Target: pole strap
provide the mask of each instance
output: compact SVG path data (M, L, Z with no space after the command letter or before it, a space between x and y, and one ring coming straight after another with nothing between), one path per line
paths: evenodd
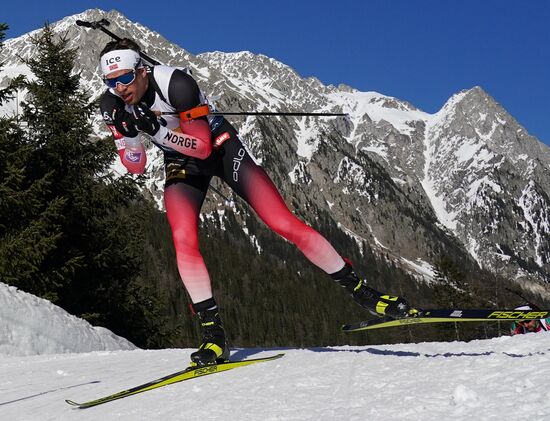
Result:
M189 121L198 118L206 116L210 114L210 110L208 105L207 104L203 104L188 110L179 113L180 119L183 122Z

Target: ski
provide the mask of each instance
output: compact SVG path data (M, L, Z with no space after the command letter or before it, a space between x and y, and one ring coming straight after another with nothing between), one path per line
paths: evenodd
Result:
M550 316L550 310L525 311L513 310L462 309L432 309L430 310L422 310L419 315L420 316L398 319L387 317L350 324L343 325L341 330L345 332L353 332L376 329L417 324L434 323L463 322L486 322L526 320L543 319Z
M258 363L272 361L281 358L285 354L281 353L267 357L245 360L229 361L201 367L193 366L189 367L184 370L173 373L147 383L142 384L120 392L86 402L80 403L69 400L64 400L69 404L81 409L88 408L130 396L140 393L172 384L225 371Z

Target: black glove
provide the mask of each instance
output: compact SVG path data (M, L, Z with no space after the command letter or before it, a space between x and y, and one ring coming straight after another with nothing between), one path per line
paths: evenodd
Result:
M138 135L138 129L136 125L135 119L132 114L131 114L122 108L114 108L112 112L111 118L114 125L118 132L120 132L123 136L133 138Z
M135 125L137 129L146 133L153 136L158 132L160 127L160 123L155 113L148 108L146 104L142 103L133 106L133 117Z

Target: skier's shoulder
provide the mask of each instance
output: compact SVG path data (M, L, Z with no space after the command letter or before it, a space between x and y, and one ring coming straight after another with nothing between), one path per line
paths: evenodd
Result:
M151 82L155 90L159 95L162 100L177 109L187 109L197 105L200 101L200 90L195 80L187 68L161 65L157 65L148 69Z
M515 322L513 322L510 328L510 332L512 336L525 333L520 325Z
M180 84L196 84L196 82L192 75L192 73L190 69L186 67L179 67L163 65L155 65L148 69L149 74L152 76L159 85L169 84L169 87Z
M201 100L201 93L197 83L187 68L158 65L152 67L150 70L153 81L156 85L155 89L163 100L178 110L187 110L200 104Z

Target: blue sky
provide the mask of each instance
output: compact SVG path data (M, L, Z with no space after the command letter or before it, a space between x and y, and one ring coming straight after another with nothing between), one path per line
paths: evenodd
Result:
M117 9L129 18L154 30L194 54L207 51L250 51L263 54L288 64L304 77L316 76L325 84L344 83L363 91L375 91L408 101L426 112L436 112L454 92L480 85L510 112L532 134L550 146L550 128L547 124L550 111L550 2L542 0L464 0L451 2L442 0L310 0L172 1L168 2L63 0L50 2L27 0L3 4L1 20L9 24L8 38L15 37L43 25L90 8Z

